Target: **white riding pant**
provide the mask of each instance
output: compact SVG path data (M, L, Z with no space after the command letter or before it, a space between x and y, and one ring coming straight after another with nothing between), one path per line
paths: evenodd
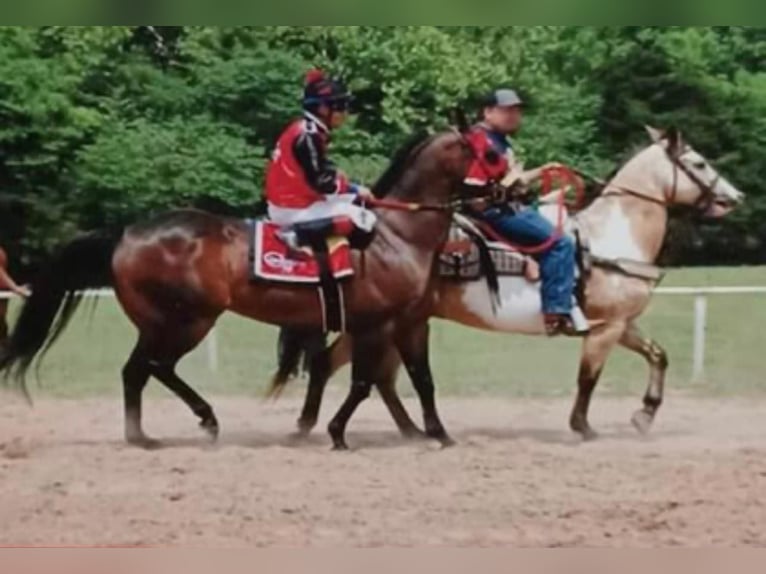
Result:
M269 218L278 225L288 227L298 224L325 219L331 219L341 217L348 217L358 229L367 232L372 232L378 217L373 212L353 203L356 197L350 194L330 195L306 208L295 209L278 207L269 203L268 210Z

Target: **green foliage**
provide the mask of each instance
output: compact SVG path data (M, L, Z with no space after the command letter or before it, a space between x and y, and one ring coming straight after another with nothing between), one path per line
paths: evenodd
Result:
M79 184L71 201L78 212L92 226L129 222L150 212L167 208L168 204L193 204L196 198L213 197L234 205L245 205L258 195L258 183L263 177L263 151L245 143L243 129L218 122L203 116L152 122L142 119L114 125L78 154L74 175Z
M105 225L129 223L150 212L190 204L208 195L244 207L258 199L266 160L278 132L299 112L302 77L308 68L319 65L347 78L357 97L360 114L335 136L333 155L355 179L372 183L395 148L415 129L447 126L454 105L463 104L470 113L476 96L497 85L517 87L529 104L525 127L515 144L528 165L557 160L605 174L638 142L644 142L641 124L676 125L749 196L748 206L725 223L707 227L680 226L673 232L683 240L673 255L676 261L764 261L766 237L766 162L766 30L752 27L570 27L374 26L158 27L165 40L161 46L147 27L47 27L38 28L0 27L0 241L10 247L13 257L32 262L78 231Z

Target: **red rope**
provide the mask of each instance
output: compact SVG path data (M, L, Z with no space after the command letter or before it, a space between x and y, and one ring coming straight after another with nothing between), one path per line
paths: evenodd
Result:
M562 191L557 200L558 209L556 229L552 235L544 242L535 246L525 246L514 243L494 230L490 225L480 221L478 222L483 231L492 239L509 247L514 250L527 255L538 255L547 251L564 236L565 215L569 206L575 211L582 206L584 201L584 186L582 180L570 169L566 167L543 169L541 195L544 196L550 194L554 189L554 184L559 182L562 186ZM575 191L576 196L573 204L567 204L566 197L566 191L571 186Z

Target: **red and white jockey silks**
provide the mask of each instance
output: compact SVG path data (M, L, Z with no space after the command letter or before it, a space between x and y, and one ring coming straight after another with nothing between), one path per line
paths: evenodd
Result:
M472 186L485 186L492 182L499 182L505 177L510 168L508 157L496 148L495 142L491 138L488 132L478 125L465 136L473 151L474 159L466 176L465 183Z
M266 184L266 197L269 207L269 216L277 224L287 226L322 219L347 217L352 220L356 226L365 231L371 231L375 222L374 214L353 203L356 189L326 155L330 137L329 131L322 121L306 111L305 117L291 124L279 139L267 171Z
M330 139L329 130L322 122L311 114L307 113L305 117L292 123L280 137L267 171L266 182L266 197L269 203L280 208L303 209L328 195L350 192L350 186L348 180L327 157L327 148Z

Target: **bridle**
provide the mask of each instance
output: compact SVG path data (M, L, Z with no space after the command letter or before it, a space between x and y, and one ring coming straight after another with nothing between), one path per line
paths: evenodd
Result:
M667 149L663 150L674 167L673 178L673 186L670 193L664 193L662 199L628 188L615 185L611 183L607 184L606 190L601 196L611 196L628 195L646 201L657 204L665 208L676 203L678 192L679 171L684 173L700 190L700 196L693 205L699 212L705 212L716 202L716 190L721 179L721 175L717 174L714 180L710 183L703 182L682 160L683 156L691 150L687 147L679 154L673 154Z

